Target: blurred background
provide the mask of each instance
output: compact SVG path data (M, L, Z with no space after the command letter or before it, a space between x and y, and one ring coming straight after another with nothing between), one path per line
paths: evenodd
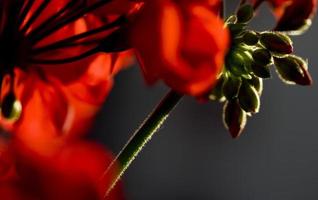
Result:
M315 82L312 87L290 86L284 85L273 72L273 79L265 81L260 113L249 119L244 134L237 140L233 140L222 124L222 105L216 102L211 102L203 104L190 97L184 98L161 129L146 146L142 152L127 171L123 178L127 200L173 200L177 199L188 200L196 199L205 200L318 200L318 121L317 117L318 111L318 21L314 21L312 27L305 35L294 37L296 53L309 60L309 68ZM93 137L109 147L114 153L118 152L138 126L169 89L161 84L151 87L146 86L138 67L134 66L124 71L117 76L114 88L97 119L93 132ZM259 14L252 23L252 27L257 30L264 30L273 26L274 20L267 6L263 5ZM227 14L231 14L235 6L235 1L227 2Z

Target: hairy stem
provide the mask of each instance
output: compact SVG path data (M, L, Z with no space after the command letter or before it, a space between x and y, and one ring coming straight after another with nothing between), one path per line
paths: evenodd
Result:
M160 128L161 126L166 120L168 118L169 114L182 98L183 96L171 90L161 101L151 114L147 117L141 125L136 131L106 170L103 177L107 176L112 178L112 179L106 190L105 197L106 197L127 169L131 164L136 157L141 151L145 145ZM120 163L119 169L115 169L119 167L115 164L118 162ZM115 171L116 173L115 175L109 174Z

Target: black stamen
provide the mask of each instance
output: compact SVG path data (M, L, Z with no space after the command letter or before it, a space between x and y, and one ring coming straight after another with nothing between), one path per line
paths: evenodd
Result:
M93 36L93 35L100 34L100 33L119 26L124 23L126 18L124 17L119 17L114 21L108 24L103 26L86 32L67 38L55 43L42 47L35 49L32 52L33 55L44 53L48 51L54 50L65 47L72 46L80 45L82 43L75 43L76 41Z
M44 10L50 2L50 0L44 0L37 9L28 21L24 26L24 27L21 28L21 32L23 33L27 33L26 32L32 24L39 16Z
M71 11L71 10L79 8L80 5L82 5L82 3L85 3L85 0L83 1L77 0L73 0L68 3L60 10L55 14L49 18L33 30L32 31L27 37L30 38L32 38L37 35L41 34L41 32L48 30L46 29L53 26L55 24L51 24L58 21L59 19L67 14L67 11ZM79 5L77 4L78 2L79 4Z
M37 59L31 58L29 61L30 63L35 64L55 65L61 64L65 64L77 61L81 59L83 59L92 55L99 52L100 50L100 48L98 47L96 47L83 53L79 55L72 57L60 59L51 60L49 59Z
M34 35L34 38L30 38L30 41L34 44L41 40L42 39L55 32L64 26L70 23L75 21L83 16L88 13L93 11L106 4L111 2L113 0L102 0L100 1L95 3L90 6L82 8L82 9L77 12L76 11L65 17L54 26L49 29L41 34L37 35Z
M35 1L36 0L29 0L22 9L23 9L18 17L18 24L21 25L22 25L23 22L26 16L33 5Z

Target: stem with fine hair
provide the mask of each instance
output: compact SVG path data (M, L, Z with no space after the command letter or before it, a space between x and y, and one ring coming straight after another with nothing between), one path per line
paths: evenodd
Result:
M135 132L123 148L109 166L104 173L103 177L107 176L112 178L109 185L106 187L106 191L105 196L106 197L116 184L136 157L141 151L145 145L160 128L163 123L165 122L169 115L169 114L178 103L181 99L183 95L181 95L171 90L166 95L161 101L151 114L147 117L141 125ZM109 174L115 171L116 173L115 175ZM120 166L116 166L117 162L119 162Z

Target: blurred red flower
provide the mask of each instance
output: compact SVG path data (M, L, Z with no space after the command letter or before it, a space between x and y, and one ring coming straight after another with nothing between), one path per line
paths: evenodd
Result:
M310 25L312 19L316 11L317 5L317 0L253 0L254 5L257 7L263 2L267 1L271 6L274 10L274 13L278 21L275 30L280 31L297 31L306 28Z
M99 146L93 143L83 142L73 142L61 148L53 153L49 156L41 156L33 154L30 152L22 151L18 144L11 144L5 149L2 148L0 159L1 164L0 177L0 197L4 200L95 200L100 200L104 199L105 190L105 186L109 184L111 177L102 176L105 168L112 160L112 155ZM124 199L121 185L119 183L106 199L113 200L120 200Z
M103 172L113 158L110 153L106 152L96 144L81 142L81 136L87 132L94 116L106 98L112 86L113 76L127 64L127 52L119 53L108 51L104 54L100 44L110 35L122 25L122 12L111 9L117 7L107 1L98 1L90 3L86 1L70 0L51 1L43 0L2 0L0 4L0 88L1 114L0 121L3 128L15 134L10 135L10 145L5 142L0 137L0 198L6 200L37 200L76 199L80 200L103 199L105 190L111 177L103 177ZM109 199L124 199L121 190L115 190ZM100 16L98 9L107 8L110 12Z
M152 84L158 80L162 80L170 87L178 92L195 96L199 96L205 93L212 88L222 68L225 55L229 47L229 35L221 19L217 16L220 6L220 1L209 1L205 0L199 1L189 0L185 1L171 0L153 0L145 2L143 7L137 15L132 24L132 44L136 51L147 82Z

